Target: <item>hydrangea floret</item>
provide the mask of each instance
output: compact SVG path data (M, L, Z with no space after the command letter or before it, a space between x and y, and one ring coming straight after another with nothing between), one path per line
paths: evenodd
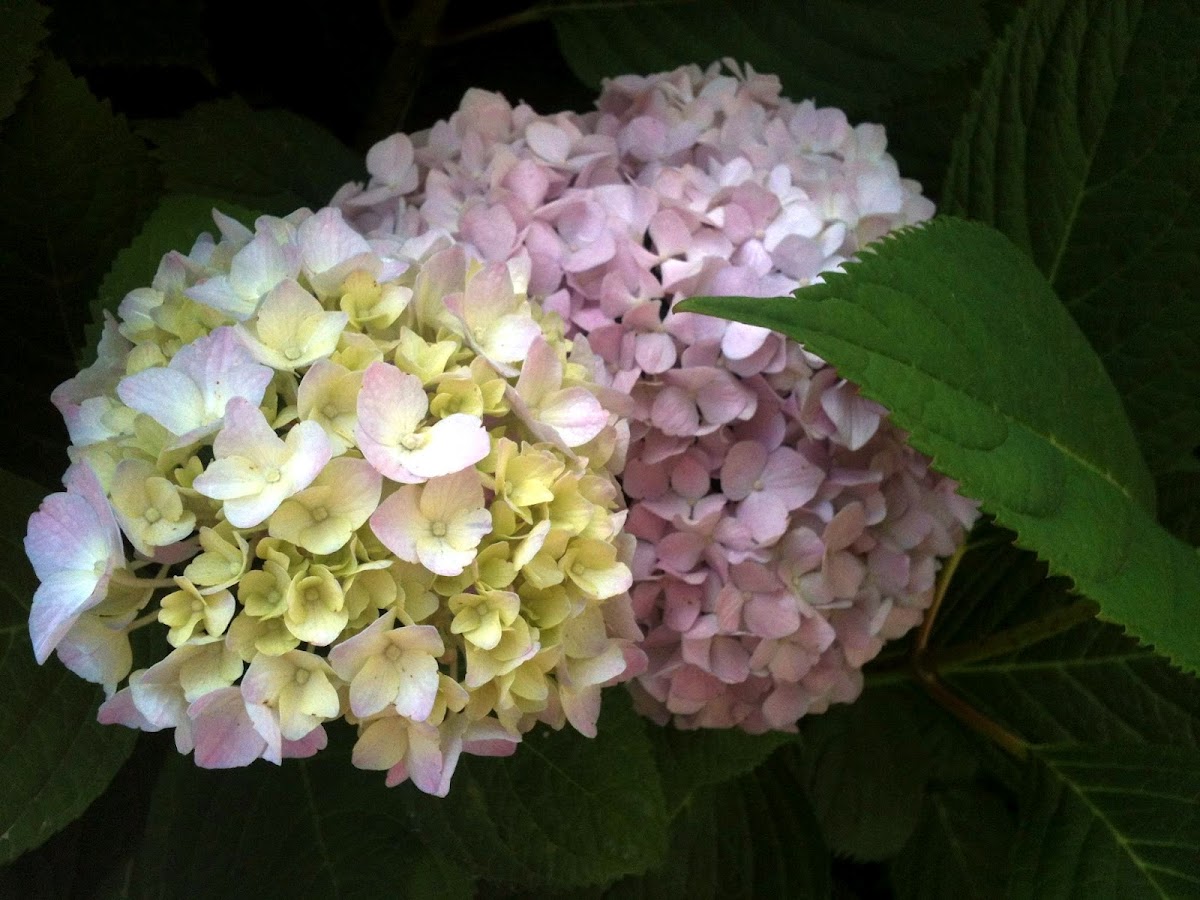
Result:
M626 531L636 538L633 596L650 664L633 689L645 714L681 726L792 730L800 717L859 695L862 665L919 622L932 597L939 559L953 552L977 516L977 508L911 448L880 406L863 398L823 360L766 329L675 311L677 300L694 295L778 296L815 281L888 232L929 218L935 210L916 182L901 178L880 125L851 125L841 111L782 98L778 78L726 63L607 80L593 112L544 115L485 90L469 91L452 117L412 136L396 134L376 145L367 156L368 182L346 185L332 201L365 238L394 245L397 256L417 258L450 239L487 263L528 267L530 292L590 341L611 386L632 398L628 462L621 480L629 508ZM560 401L583 421L583 402L559 392L552 353L543 361L533 352L524 372L546 365L539 390L518 381L512 407L554 421ZM579 543L564 581L553 581L563 569L535 554L530 571L546 588L595 589L590 567L609 551ZM503 309L479 309L476 320L489 326L478 352L504 364L499 348L518 338ZM458 628L490 634L505 615L503 602L477 609L473 600ZM572 685L600 677L581 664L570 671Z
M50 495L30 520L26 547L40 581L29 624L39 663L56 651L67 667L107 690L99 720L147 730L174 729L177 748L208 768L315 754L326 745L326 724L342 718L358 728L354 763L444 796L460 753L507 755L538 721L595 735L601 688L637 674L645 665L631 603L634 539L623 534L623 497L616 482L630 438L621 403L583 337L567 338L565 322L527 297L528 269L518 261L483 263L458 246L429 247L420 261L398 257L395 242L369 242L331 208L258 219L253 230L217 213L218 238L203 235L188 254L168 253L150 286L131 292L106 324L96 362L54 392L73 439L64 492ZM159 630L158 652L134 671L129 633L143 626Z

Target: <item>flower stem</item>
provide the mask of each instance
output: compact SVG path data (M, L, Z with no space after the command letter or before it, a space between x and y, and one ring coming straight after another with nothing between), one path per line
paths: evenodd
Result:
M150 579L140 578L124 569L114 569L110 576L110 582L125 586L148 589L167 588L174 588L178 586L173 578L161 578Z
M936 619L948 590L951 581L962 559L968 551L968 544L959 547L951 557L947 560L940 573L931 605L924 617L915 641L913 652L914 658L924 653L928 645Z
M126 629L127 633L131 633L147 625L157 622L158 618L159 612L156 610L141 617L133 621Z
M1028 742L985 715L946 686L935 672L914 665L918 682L930 697L965 725L993 742L1018 760L1024 761L1029 755L1029 746Z
M975 546L963 544L947 561L940 573L933 600L914 642L911 658L912 671L918 683L930 697L965 725L993 742L1018 760L1024 760L1028 757L1029 745L1026 741L987 716L953 691L942 681L938 672L938 655L929 651L929 643L936 619L947 593L952 579L962 559Z
M1092 600L1080 599L1069 605L1038 618L974 641L965 642L927 655L927 661L940 671L991 658L1002 654L1015 652L1066 631L1095 617L1098 607Z

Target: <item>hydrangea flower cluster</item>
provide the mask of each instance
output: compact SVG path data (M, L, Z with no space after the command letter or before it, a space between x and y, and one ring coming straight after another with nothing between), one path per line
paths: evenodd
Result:
M634 539L624 533L623 497L615 480L628 450L627 397L607 386L607 372L582 338L567 339L561 318L527 299L527 266L472 261L460 246L428 253L418 266L394 256L394 244L368 242L331 208L257 220L254 232L217 213L220 239L204 235L189 253L165 256L150 287L132 291L106 325L96 363L57 389L52 398L66 419L72 443L64 492L49 496L30 520L26 547L40 581L29 624L39 663L55 651L70 669L107 689L99 719L151 731L173 727L177 748L208 768L314 754L327 744L324 723L343 717L358 727L354 764L444 796L460 753L507 755L537 721L594 735L601 688L645 667L629 595ZM163 625L164 657L132 673L131 630Z
M462 241L482 261L528 263L531 293L587 337L609 371L612 385L632 396L629 458L622 485L629 502L628 533L636 537L633 598L650 662L634 690L644 713L686 727L794 728L800 716L858 696L863 664L920 620L932 597L938 557L952 553L978 514L885 417L885 413L815 355L765 329L674 311L677 300L694 295L778 296L816 280L892 229L926 220L935 210L915 182L900 178L880 125L850 125L842 111L782 99L778 79L726 64L608 80L593 113L542 115L485 91L469 91L454 116L415 136L393 135L367 154L368 183L346 185L332 201L363 234L399 242L398 253L418 256L444 240Z

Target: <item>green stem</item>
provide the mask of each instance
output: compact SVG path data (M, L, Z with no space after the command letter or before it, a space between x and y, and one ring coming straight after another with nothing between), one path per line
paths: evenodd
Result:
M159 613L157 610L141 617L133 621L126 629L127 633L131 633L147 625L157 622Z
M913 665L918 682L930 697L965 725L996 744L1018 760L1024 761L1029 755L1029 744L1023 739L988 717L947 687L940 679L936 673Z
M956 645L928 655L928 662L939 671L958 668L970 663L1021 650L1075 627L1095 617L1098 607L1092 600L1081 599L1063 608L1036 619L977 640Z
M149 590L160 588L174 588L178 586L173 578L165 578L147 579L141 578L123 569L114 569L110 576L110 582L125 586L148 589Z
M963 557L974 545L963 545L949 558L940 573L932 602L915 640L911 657L911 670L918 683L931 698L965 725L988 739L1019 760L1026 760L1030 747L1026 741L986 715L953 691L941 680L938 670L938 655L929 651L929 641L938 615L948 591L952 579Z
M1022 650L1070 629L1094 617L1097 607L1091 600L1082 599L1066 607L1009 629L995 633L981 639L939 649L926 649L924 653L924 667L940 672L957 670L971 663ZM912 656L892 661L866 674L866 683L873 688L912 680Z

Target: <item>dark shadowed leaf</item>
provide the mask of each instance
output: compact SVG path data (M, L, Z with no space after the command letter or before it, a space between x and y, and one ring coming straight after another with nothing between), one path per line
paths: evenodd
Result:
M365 162L320 125L286 110L254 110L238 97L199 105L178 120L147 123L141 131L154 142L165 173L168 191L231 201L269 214L284 215L304 206L315 208L325 205L339 187L348 180L365 178Z
M668 811L674 813L693 791L708 785L718 784L753 770L781 746L794 740L795 736L780 732L751 735L737 729L704 729L684 731L669 727L647 727L661 779Z
M1200 752L1152 746L1107 745L1045 748L1032 764L1022 803L1021 820L1013 855L1013 875L1008 896L1016 900L1134 900L1141 898L1196 898L1200 893Z
M612 900L718 900L766 897L823 898L830 894L829 857L803 787L788 768L776 761L733 780L695 790L672 823L671 837L664 863L642 876L624 879L603 895Z
M419 837L419 825L408 818L396 791L386 788L380 775L353 769L344 746L341 753L331 749L309 760L287 760L279 769L261 761L245 769L206 772L195 767L190 759L172 755L165 767L152 801L145 839L133 875L132 896L136 898L342 898L372 898L385 896L467 898L472 896L472 876L430 853Z
M892 881L898 900L999 900L1004 897L1009 871L1009 860L1016 829L1016 816L1005 796L976 784L932 789L925 797L916 829L890 866Z
M906 687L898 686L867 690L856 702L801 719L801 743L780 752L780 757L791 766L808 792L826 843L836 853L860 860L880 860L890 857L905 843L916 824L925 785L935 761L930 746L925 746L912 692Z
M643 872L663 858L667 837L667 814L645 722L633 712L624 690L606 692L596 738L589 740L567 728L560 732L538 729L527 735L514 756L503 759L467 758L461 764L447 799L441 800L409 791L402 795L414 820L421 823L421 834L433 851L489 880L514 885L575 888L606 883L624 875Z
M1046 566L1029 553L1003 543L991 543L972 551L963 559L940 612L931 643L931 658L951 686L978 708L1033 743L1133 741L1200 747L1200 680L1183 673L1114 626L1092 619L1093 606L1070 593L1067 579L1047 577Z
M1188 0L1036 0L1020 13L987 67L981 89L959 135L946 190L946 210L992 223L1029 253L1059 293L1099 353L1122 396L1152 468L1164 472L1187 462L1200 440L1200 298L1195 289L1200 273L1200 6Z
M693 3L640 5L627 8L558 14L554 19L562 51L578 75L588 84L599 85L602 78L631 73L650 73L696 63L703 66L726 57L781 77L786 93L798 99L813 97L819 104L840 106L856 117L878 111L889 100L928 88L930 75L964 62L984 49L991 34L980 2L879 2L875 0L825 0L802 4L739 3L734 0L697 0Z
M0 464L24 474L51 477L65 465L65 434L47 397L54 386L74 373L88 312L97 284L117 251L128 242L155 201L158 180L154 164L141 141L58 60L47 58L39 65L36 76L12 117L4 125L4 139L0 143L0 193L6 208L0 219L0 290L4 314L21 323L22 333L37 339L10 341L0 387L8 398L33 397L32 401L8 404L9 438L0 450Z

